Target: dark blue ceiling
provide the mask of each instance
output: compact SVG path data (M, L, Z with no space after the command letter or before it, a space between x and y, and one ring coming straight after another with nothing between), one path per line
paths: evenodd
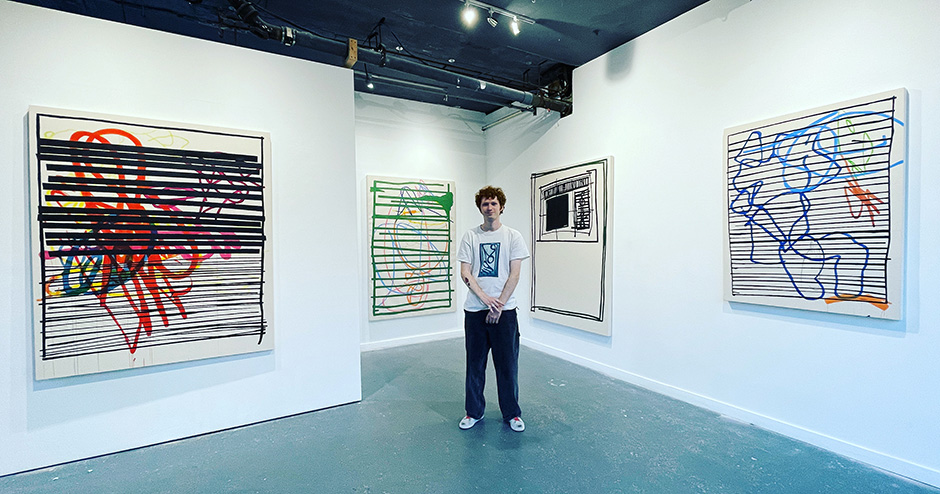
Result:
M520 90L547 93L564 99L570 90L570 70L706 2L701 0L491 0L486 3L535 20L535 24L523 24L517 37L510 32L508 18L498 15L499 25L492 27L486 22L486 12L481 11L477 23L469 29L460 21L463 0L363 0L355 1L325 0L259 0L253 3L266 23L301 28L319 36L337 40L358 39L361 50L385 48L391 56L419 59L424 63ZM250 34L227 0L20 0L25 3L143 27L332 64L342 63L342 59L298 44L291 47ZM439 82L399 73L383 75L383 67L368 66L376 83L373 89L366 89L363 63L356 64L356 90L489 112L507 104L497 98L469 98Z

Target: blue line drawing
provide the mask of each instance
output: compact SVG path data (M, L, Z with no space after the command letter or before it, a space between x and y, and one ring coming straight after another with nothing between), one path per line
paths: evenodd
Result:
M887 284L887 265L891 231L891 169L903 165L904 159L891 160L895 130L905 124L895 116L895 97L889 97L744 130L728 136L729 247L731 255L731 296L794 298L831 303L849 301L869 303L885 310L889 304Z

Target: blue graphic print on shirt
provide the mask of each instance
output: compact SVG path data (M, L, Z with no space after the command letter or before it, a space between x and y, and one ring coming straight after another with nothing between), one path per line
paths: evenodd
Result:
M480 269L478 277L498 277L499 263L498 264L499 257L500 243L480 243Z

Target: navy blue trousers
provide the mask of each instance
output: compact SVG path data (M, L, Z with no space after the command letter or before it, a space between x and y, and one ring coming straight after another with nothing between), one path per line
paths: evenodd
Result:
M486 324L485 319L488 311L465 312L466 382L466 411L468 416L479 419L484 416L485 405L484 392L488 355L491 351L496 375L499 405L505 422L522 414L518 404L518 378L519 333L516 309L503 311L497 324Z

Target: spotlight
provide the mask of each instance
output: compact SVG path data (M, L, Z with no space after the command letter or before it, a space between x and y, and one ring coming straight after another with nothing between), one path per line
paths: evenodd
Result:
M476 23L478 16L477 9L472 6L467 2L463 10L462 14L462 18L464 23L467 27L471 27Z
M365 76L366 86L369 90L373 90L374 88L374 83L373 83L371 75L369 73L368 68L369 67L365 66Z
M469 28L476 22L479 14L476 9L478 9L487 14L487 23L494 28L498 26L499 22L498 16L501 15L508 18L509 28L513 35L519 36L522 23L531 24L536 24L535 20L516 13L484 2L480 0L457 0L465 5L462 10L462 14L463 23Z
M511 22L510 23L510 28L513 35L518 35L520 32L520 27L518 18L514 16Z

